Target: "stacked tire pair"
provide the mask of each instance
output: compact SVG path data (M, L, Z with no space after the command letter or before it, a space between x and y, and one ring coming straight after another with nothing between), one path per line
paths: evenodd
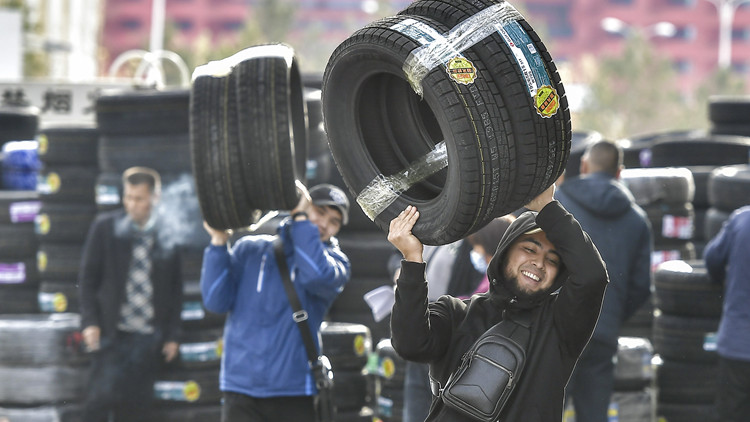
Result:
M84 125L72 125L43 128L37 136L39 156L44 166L37 184L41 207L35 219L35 231L39 244L37 263L41 278L38 297L39 309L43 312L78 312L78 294L77 289L78 273L83 246L90 226L96 214L95 195L94 187L98 173L97 153L99 133L96 128Z
M335 420L339 422L348 422L371 421L375 402L376 386L375 379L366 375L366 369L369 359L373 352L372 338L369 330L365 325L339 322L324 322L321 327L321 352L329 358L334 375L334 402L337 412Z
M265 210L291 210L298 202L295 180L306 182L307 144L307 130L303 89L297 60L293 49L285 45L278 44L251 47L225 59L198 67L194 72L190 103L190 148L201 212L208 224L217 229L240 229L257 222Z
M153 90L106 93L97 100L97 120L100 132L98 160L101 171L96 188L97 208L101 211L122 207L122 188L121 174L132 166L146 166L159 172L162 182L160 198L154 211L161 216L160 229L171 242L167 247L180 248L184 289L182 318L184 336L180 342L180 353L177 361L158 375L155 385L157 403L152 420L167 421L188 420L197 416L218 418L220 395L218 386L223 318L209 313L203 308L198 284L203 250L209 239L203 228L192 170L189 135L190 93L189 89L172 89L163 91Z
M750 165L742 164L719 167L712 170L708 182L708 199L709 207L706 214L704 234L706 241L710 241L720 230L724 223L735 210L746 205L750 205Z
M325 70L322 90L325 124L335 161L350 192L384 232L390 221L410 203L422 212L413 232L426 244L439 245L458 240L484 226L490 220L518 209L553 183L563 171L570 151L571 131L567 100L554 63L537 34L509 3L494 1L458 1L418 0L397 15L377 21L355 32L335 50Z
M614 389L608 412L609 418L620 422L642 422L655 421L656 409L656 386L652 361L654 357L653 347L650 341L644 338L621 336L618 340L618 348L614 376ZM563 422L576 422L574 407L572 402L568 403L563 416Z
M711 123L711 133L721 135L732 135L750 137L750 124L747 118L750 114L750 96L714 96L709 98L709 119Z
M400 422L403 416L404 398L404 382L406 361L401 358L392 347L390 339L383 339L375 346L375 354L377 360L373 367L368 371L370 376L375 377L378 383L378 389L376 397L377 403L376 413L378 422Z
M691 422L696 421L713 421L715 416L714 402L717 385L717 361L715 337L722 309L722 287L720 283L712 283L702 260L678 260L661 263L654 274L654 288L655 304L658 310L654 320L654 348L663 361L657 372L657 384L659 388L658 415L669 421Z
M0 106L0 147L2 147L9 141L29 140L35 139L39 125L39 109L35 107L27 105L21 102L11 103L4 101Z
M697 256L701 256L704 247L709 238L705 237L708 212L710 206L708 181L712 171L724 165L747 164L750 151L750 137L713 134L707 134L699 132L693 132L689 135L681 138L675 137L659 140L650 148L651 164L655 167L686 167L692 172L695 188L695 192L692 202L695 218L695 231L691 240L695 247Z
M37 259L38 243L34 230L34 220L40 209L39 194L35 191L12 191L2 190L0 194L0 314L26 314L39 312L37 297L39 290L39 272L37 268Z
M81 337L79 329L80 320L76 313L46 314L0 315L0 398L0 420L21 421L80 421L80 404L84 397L87 378L86 356L81 352Z

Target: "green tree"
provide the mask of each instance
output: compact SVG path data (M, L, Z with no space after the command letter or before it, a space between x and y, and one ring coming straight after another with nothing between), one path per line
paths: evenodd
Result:
M646 39L636 34L629 36L620 55L603 58L593 66L592 77L589 82L589 91L581 112L573 116L573 126L578 129L599 131L604 135L614 139L646 133L688 129L699 129L705 127L705 122L691 114L691 96L679 91L676 72L668 59L660 55Z

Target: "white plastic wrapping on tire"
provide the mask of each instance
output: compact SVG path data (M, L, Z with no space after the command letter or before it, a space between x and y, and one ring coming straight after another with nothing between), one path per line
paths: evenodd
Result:
M444 141L437 144L435 148L400 172L390 176L380 174L363 189L356 199L361 208L372 221L397 199L399 195L417 183L447 167L448 161L446 145Z
M503 25L508 22L523 19L522 15L509 3L503 2L489 7L470 17L453 28L445 35L438 34L439 32L425 24L409 18L392 28L424 44L412 52L403 65L403 70L409 83L417 94L422 95L421 81L436 66L443 64L456 57L462 57L461 53L498 30L497 25Z

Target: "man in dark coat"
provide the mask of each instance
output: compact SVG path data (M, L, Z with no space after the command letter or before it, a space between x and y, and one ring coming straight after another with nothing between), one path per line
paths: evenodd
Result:
M622 149L612 141L602 140L588 146L581 160L579 177L569 179L561 184L556 196L558 201L572 213L597 246L607 267L610 280L599 320L591 340L580 359L567 388L567 396L573 400L577 422L608 422L608 410L614 386L614 358L617 352L621 325L637 311L650 296L651 258L653 243L650 223L644 211L636 205L630 192L618 181L622 165Z
M607 272L596 248L572 216L553 197L554 185L526 206L530 211L520 215L506 231L487 270L491 289L464 301L446 295L428 305L421 242L410 232L420 215L412 205L391 222L388 238L404 256L391 321L393 347L405 359L430 363L430 375L439 389L445 386L450 375L460 366L463 355L485 331L503 319L504 311L509 315L531 309L531 331L523 373L499 418L504 422L560 422L562 415L565 386L579 356L593 332L608 281ZM427 421L472 421L447 406L438 395L433 400Z
M102 214L92 224L84 247L79 276L79 288L82 331L85 347L93 353L88 396L85 401L83 419L87 422L107 421L111 412L118 421L143 421L152 399L154 379L160 360L171 361L177 356L182 300L182 285L179 254L169 241L161 236L154 208L159 196L160 178L154 170L142 167L134 167L123 172L123 208Z

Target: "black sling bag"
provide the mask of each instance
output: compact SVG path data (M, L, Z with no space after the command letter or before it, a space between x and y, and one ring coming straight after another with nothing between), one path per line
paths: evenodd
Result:
M461 366L450 375L445 387L441 390L438 383L431 378L431 384L434 394L441 397L446 406L478 421L489 422L496 422L501 412L522 374L525 363L530 334L531 318L531 311L524 311L510 318L504 313L502 321L493 326L480 336L462 358Z
M316 415L319 422L334 422L336 410L333 401L333 372L328 358L324 355L318 355L307 321L308 313L303 309L293 285L283 248L283 242L278 236L273 243L276 261L280 271L286 293L293 311L293 318L300 331L308 358L308 364L313 374L318 392L315 402Z

